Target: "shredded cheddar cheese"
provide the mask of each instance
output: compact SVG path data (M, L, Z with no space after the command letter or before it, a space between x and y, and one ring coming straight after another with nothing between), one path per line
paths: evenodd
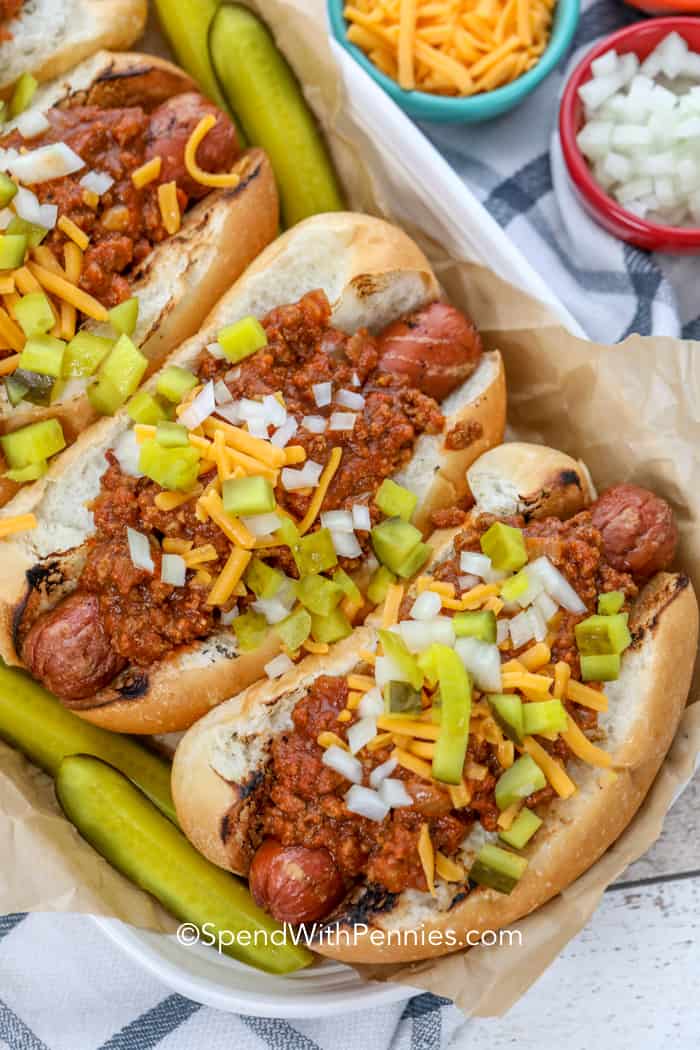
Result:
M363 697L364 693L360 692L350 691L348 695L347 705L348 709L353 710L357 709Z
M45 267L30 261L27 265L29 270L43 288L50 292L61 300L69 303L87 316L98 321L106 321L108 317L107 310L98 301L58 274L53 273Z
M605 694L572 679L570 679L566 687L566 695L567 699L599 712L606 712L608 709L608 699Z
M277 447L264 439L255 437L245 430L241 428L219 420L210 418L206 420L203 427L205 433L214 439L217 432L221 432L227 445L240 452L259 461L262 465L274 468L279 468L285 464L286 456L285 450Z
M5 538L18 532L27 531L37 527L37 519L33 513L29 513L0 519L0 538Z
M388 746L392 743L392 733L382 733L373 738L366 746L366 750L373 752Z
M435 851L430 836L429 827L428 823L422 823L418 841L418 851L429 892L434 897L436 894L434 882L435 868Z
M397 759L398 764L426 780L432 780L432 767L428 762L399 747L395 747L390 756Z
M302 644L302 648L313 654L320 655L324 655L329 652L329 643L319 642L307 638Z
M449 598L453 598L455 593L454 586L447 582L434 580L430 575L424 575L419 577L416 583L417 592L421 593L426 590L430 590Z
M197 150L205 137L215 125L217 118L211 113L202 118L192 132L186 144L184 156L186 170L193 179L203 185L218 188L236 188L240 182L240 174L233 172L216 174L207 172L200 168L196 159Z
M421 758L432 761L434 755L435 743L430 741L413 740L408 746L409 753L416 755Z
M228 601L232 594L235 587L241 578L252 556L250 551L234 547L226 563L208 596L207 601L208 605L221 605Z
M64 245L64 262L66 277L71 283L77 284L81 275L83 259L83 253L78 244L71 240ZM67 302L62 302L60 307L61 333L62 339L71 340L75 334L77 318L77 311L74 305Z
M65 215L61 215L58 220L57 225L62 232L83 251L88 247L89 241L88 235L72 220Z
M294 465L305 462L307 457L306 450L301 446L287 446L284 450L284 464L287 466Z
M531 691L536 694L542 699L549 695L549 691L552 685L552 680L544 675L538 675L533 673L516 671L514 672L507 672L502 675L502 683L504 691L508 691L514 689Z
M306 533L316 519L332 479L338 468L342 457L342 448L334 447L327 463L320 477L319 482L315 490L308 509L298 528L301 535Z
M562 738L574 754L583 761L591 765L601 768L608 768L612 766L612 756L607 752L595 746L585 735L573 719L568 716L567 723L567 729L561 733Z
M202 484L197 484L194 488L187 492L167 491L165 490L157 494L154 499L154 503L159 510L166 511L171 511L185 504L200 495L203 490Z
M193 541L182 538L165 537L162 542L162 549L164 553L169 553L183 555L192 548Z
M83 189L82 198L83 202L89 207L94 210L98 207L99 201L99 197L96 192L87 189Z
M204 502L205 509L211 518L231 541L236 545L251 550L255 544L255 537L243 524L240 520L232 515L225 514L220 496L217 491L213 490L200 497L200 502Z
M14 372L18 366L20 358L20 354L14 354L0 360L0 375L8 375Z
M205 544L187 552L184 556L184 561L188 568L192 568L198 565L211 561L217 560L218 556L216 549L212 544Z
M544 642L540 642L531 647L519 656L519 661L528 672L536 672L548 664L551 657L551 650Z
M324 750L332 746L337 746L349 752L349 745L340 737L331 731L323 731L318 735L317 740L318 745L324 749Z
M472 794L465 782L461 781L459 785L449 785L448 790L453 808L459 809L467 807L471 803Z
M133 185L138 189L142 188L159 177L161 172L162 164L162 158L159 156L155 156L133 171L131 177Z
M435 852L435 870L438 876L447 882L461 882L465 877L465 871L463 866L447 857L439 851Z
M567 799L577 791L576 786L564 769L533 737L524 737L523 748L534 760L540 768L550 785L561 798Z
M380 715L377 719L377 727L381 729L407 736L425 740L436 741L440 734L440 726L392 715Z
M522 806L522 801L516 801L500 813L497 822L499 828L506 831L510 829Z
M355 690L359 692L366 692L375 687L375 683L374 679L367 675L357 674L350 674L347 678L348 685L351 690Z
M24 334L17 324L12 320L7 312L0 306L0 341L14 351L18 352L22 350L24 346L25 340Z
M386 629L396 624L400 607L404 596L404 587L400 584L392 584L388 589L383 609L382 618L382 627Z
M352 714L350 710L344 708L337 717L337 721L343 723L350 721L352 718Z
M159 185L157 193L160 212L163 225L169 235L174 235L180 229L181 221L181 214L179 202L177 196L177 187L176 182L171 181Z
M563 700L566 695L568 685L571 675L571 669L569 664L564 661L560 661L555 665L553 694L554 698Z
M11 295L15 290L15 280L14 275L10 274L0 277L0 294L5 295Z

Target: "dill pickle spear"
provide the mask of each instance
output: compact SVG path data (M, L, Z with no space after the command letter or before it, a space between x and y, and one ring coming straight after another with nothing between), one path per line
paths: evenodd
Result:
M181 921L199 928L208 941L222 933L221 950L236 959L272 973L287 974L310 964L314 958L306 948L283 940L283 928L255 904L244 884L200 855L179 830L158 812L143 794L117 770L92 756L67 757L60 765L56 779L56 794L65 814L85 839L122 874L158 899L163 906Z
M203 92L225 112L229 112L229 107L221 91L211 64L208 47L208 32L218 6L218 0L154 0L161 26L180 65L197 81Z
M344 209L342 197L328 152L294 74L265 26L252 12L238 5L225 4L220 7L211 24L209 44L213 66L229 103L249 142L264 149L270 158L279 186L283 219L287 228L310 215Z
M54 778L63 759L72 754L89 754L103 759L125 772L170 820L177 822L170 786L170 765L129 737L109 732L83 720L62 706L60 702L22 672L0 666L0 738L19 750L32 762Z

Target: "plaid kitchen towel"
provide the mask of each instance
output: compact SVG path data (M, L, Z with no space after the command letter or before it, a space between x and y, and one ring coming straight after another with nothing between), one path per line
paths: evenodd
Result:
M470 1037L457 1010L447 1001L426 993L405 1003L331 1019L295 1022L239 1017L203 1007L171 991L120 953L90 920L81 916L0 917L0 1050L190 1050L194 1048L252 1050L432 1050L469 1045ZM648 256L609 237L584 214L568 187L556 133L558 99L570 62L565 62L518 110L488 124L471 127L426 126L422 129L458 172L592 338L612 343L631 332L700 338L700 301L696 291L697 261ZM633 12L617 0L595 0L584 5L571 62L597 38L635 19Z
M636 20L640 16L619 0L585 0L572 53L518 109L492 122L473 126L421 125L424 132L448 160L529 261L593 340L614 343L633 333L700 339L700 302L697 258L649 255L611 237L584 212L573 193L564 164L556 128L559 98L568 73L596 40Z

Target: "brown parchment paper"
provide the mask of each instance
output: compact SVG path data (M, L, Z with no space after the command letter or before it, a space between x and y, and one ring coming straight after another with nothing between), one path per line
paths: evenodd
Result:
M632 480L657 490L672 502L682 531L680 565L700 584L700 344L663 338L633 337L613 348L578 340L561 328L551 310L508 282L493 260L485 257L479 227L460 229L442 207L434 187L416 178L401 152L369 136L361 113L352 110L328 44L324 0L259 0L253 5L267 21L304 84L307 96L325 131L352 207L381 215L404 226L426 250L451 301L472 313L488 344L504 351L509 388L510 437L549 443L585 460L600 488L615 481ZM562 948L588 921L607 885L654 843L672 800L690 776L700 748L700 710L697 677L679 733L651 791L632 824L603 858L563 894L518 924L523 943L511 947L477 948L433 962L382 970L359 968L368 977L398 980L454 999L467 1015L502 1015L542 973ZM50 781L7 747L0 747L0 914L21 911L79 912L112 916L143 928L171 932L177 924L151 898L136 889L91 850L59 813ZM153 22L142 45L143 50L168 53L163 40Z

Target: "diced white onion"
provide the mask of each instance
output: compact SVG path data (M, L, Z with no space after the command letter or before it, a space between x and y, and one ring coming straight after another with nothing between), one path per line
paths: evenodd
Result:
M526 610L509 619L508 623L512 647L517 649L533 640L534 636L534 623Z
M496 629L496 641L497 645L500 645L508 639L509 635L509 621L505 618L497 620Z
M88 379L85 377L76 377L67 378L61 388L60 394L56 400L58 403L65 404L76 397L84 395L88 385Z
M233 399L232 395L227 385L221 380L216 380L214 383L214 396L217 407L223 405L231 403Z
M33 109L29 109L20 115L16 121L16 126L22 136L26 139L30 139L41 134L50 127L50 123L43 112Z
M401 665L390 657L384 656L377 656L375 664L375 680L378 688L382 689L385 684L390 681L399 681L408 682L410 677L408 673L402 669Z
M383 763L375 768L371 773L369 779L370 786L375 789L378 789L382 782L393 773L399 763L396 758L391 757Z
M270 440L273 445L282 448L289 444L295 435L298 428L297 422L293 417L289 417L286 421L275 430Z
M337 531L331 531L331 536L336 553L341 557L352 558L360 557L362 553L362 549L354 533L350 533Z
M161 581L172 586L181 587L185 585L186 577L186 564L183 558L177 554L163 554L161 561Z
M93 170L85 174L79 181L80 185L86 190L101 196L109 190L114 183L114 179L107 173Z
M266 421L259 417L253 417L247 421L248 432L253 436L267 441L269 434L269 425Z
M213 382L209 381L182 413L178 418L178 422L185 426L189 430L195 429L214 413L216 408Z
M398 632L409 650L414 653L422 652L432 644L436 643L452 647L455 643L455 636L453 622L451 618L444 616L437 616L432 619L420 621L413 620L403 621L398 624Z
M355 784L361 784L363 774L362 763L342 747L336 745L332 745L324 750L321 761L325 765Z
M350 533L354 532L354 524L351 512L340 510L334 510L321 513L321 523L323 527L327 527L332 531Z
M369 716L361 719L348 728L347 733L347 740L350 750L353 754L357 754L366 744L376 736L377 731L376 718Z
M240 615L237 605L235 605L229 610L221 613L221 623L226 626L229 626L233 621L236 618Z
M10 169L12 174L24 184L32 184L44 182L63 177L79 170L85 166L83 161L66 143L57 142L36 149L20 155L11 162Z
M206 345L207 352L213 357L218 360L223 360L226 356L222 346L216 340Z
M361 718L370 717L378 717L384 713L384 700L378 688L374 687L364 694L360 700L358 705L357 710Z
M39 207L38 224L46 229L54 229L58 218L58 209L57 205L51 204L41 204Z
M155 568L152 556L148 537L144 534L127 526L127 537L130 555L132 562L135 567L153 574Z
M286 407L273 395L268 394L263 397L262 402L264 417L272 427L278 427L282 426L287 422L288 416Z
M119 463L121 469L124 474L134 477L141 477L143 476L138 467L140 455L140 446L136 439L134 430L131 428L120 435L112 450Z
M34 224L39 224L39 219L41 214L39 202L34 192L20 185L13 199L13 204L16 214L27 222Z
M413 805L413 799L404 785L403 781L396 779L384 779L380 784L378 791L380 798L385 804L391 808L398 808Z
M545 619L534 606L528 609L528 614L532 626L534 639L539 642L545 640L547 633L547 629Z
M351 377L351 381L352 385L356 387L361 386L361 381L359 377L354 371Z
M265 537L276 531L281 525L282 521L280 516L274 512L269 512L256 515L242 516L241 520L245 527L257 537Z
M461 572L479 577L483 579L488 572L492 569L491 559L485 555L476 552L466 551L462 551L460 555L460 568Z
M219 404L216 406L215 415L234 425L238 425L242 422L240 414L239 402L228 402L230 403Z
M301 421L301 426L311 433L323 433L327 429L328 423L327 419L319 415L305 415Z
M311 460L307 460L301 469L297 469L289 467L284 467L281 472L281 479L283 487L287 491L293 491L316 486L323 470L323 466Z
M333 412L330 417L329 424L330 431L350 431L354 429L355 423L357 417L356 413Z
M294 663L286 653L281 653L264 665L264 671L269 679L274 679L280 677L295 666Z
M356 783L345 795L345 802L348 810L359 815L376 822L382 822L388 814L390 806L385 803L377 792Z
M369 507L365 504L353 504L351 510L354 528L363 531L370 531L372 527Z
M526 608L534 603L535 599L542 593L544 589L541 579L537 576L532 576L526 569L525 573L528 583L527 590L516 599L518 605L522 608Z
M459 587L461 592L467 591L478 585L482 582L480 577L473 575L463 575L458 578Z
M537 596L533 604L546 623L550 621L556 613L558 608L557 604L553 600L545 591Z
M470 637L463 637L456 640L455 648L465 667L471 674L475 684L479 689L490 692L500 692L502 688L501 665L500 655L497 645L484 642L479 639Z
M528 565L528 574L534 579L539 579L544 590L556 602L570 612L579 614L586 611L586 606L573 588L562 574L546 556L542 556Z
M354 411L358 411L362 409L365 403L365 399L362 395L347 389L341 389L337 392L335 400L338 404Z
M315 402L318 407L323 407L331 404L332 398L332 382L323 382L312 385L312 391Z
M251 607L257 612L261 613L265 618L267 623L271 625L277 624L286 618L289 613L289 607L276 596L268 599L259 599L251 603Z
M439 615L442 607L442 601L441 596L436 592L427 590L420 593L414 602L409 615L415 620L420 621L431 620Z
M0 210L0 230L5 230L14 217L14 213L8 208L4 208Z

